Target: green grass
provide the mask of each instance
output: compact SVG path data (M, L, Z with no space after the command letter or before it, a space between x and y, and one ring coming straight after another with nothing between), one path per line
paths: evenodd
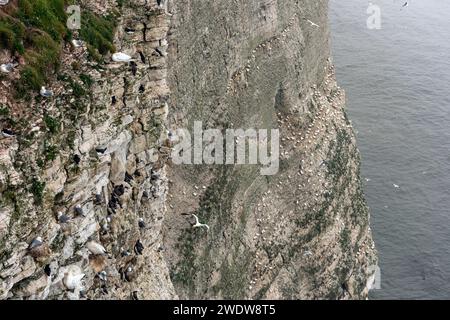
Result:
M50 76L59 70L61 49L64 41L70 41L73 33L66 27L67 15L65 11L66 6L74 1L68 0L19 0L17 10L9 15L3 15L0 19L0 49L6 49L14 55L21 55L25 60L26 66L20 69L20 79L15 82L16 98L31 99L30 91L35 91L48 82ZM103 54L115 51L113 43L117 15L99 16L83 8L82 21L81 38L87 42L90 56L101 63ZM85 94L79 87L74 87L74 94Z
M34 198L36 204L41 204L43 200L43 196L46 183L40 181L33 177L30 191L33 194Z
M81 38L89 44L88 51L92 58L97 61L101 60L101 56L111 52L115 52L115 48L113 44L114 36L114 31L116 27L116 16L111 14L103 17L95 15L91 12L87 12L83 14L82 27L80 31Z

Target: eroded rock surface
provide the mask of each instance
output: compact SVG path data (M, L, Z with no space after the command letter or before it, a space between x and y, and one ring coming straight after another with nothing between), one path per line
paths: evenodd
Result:
M2 116L2 125L21 127L14 136L0 139L0 299L162 299L185 298L259 298L346 299L367 297L367 281L377 260L369 226L369 214L361 188L358 153L352 128L344 112L345 94L336 83L329 50L329 33L327 25L327 0L173 1L140 0L122 1L82 1L82 8L103 16L115 11L118 20L114 38L115 49L132 57L129 63L113 62L110 54L106 54L104 63L93 62L85 46L77 48L64 43L60 69L49 85L55 94L50 100L37 96L27 103L14 96L12 83L18 76L17 70L0 78L0 105L11 114ZM281 133L280 172L272 176L260 176L259 166L179 166L170 162L170 140L168 133L180 128L191 128L194 121L202 121L207 128L279 128ZM211 227L208 232L203 228L191 229L190 213L194 213ZM45 249L31 256L28 245L39 235ZM92 79L84 95L77 95L75 82L82 84L80 79ZM108 252L100 255L87 248L89 240L99 244ZM2 50L0 58L9 59L7 50ZM320 27L311 26L306 19L316 22Z

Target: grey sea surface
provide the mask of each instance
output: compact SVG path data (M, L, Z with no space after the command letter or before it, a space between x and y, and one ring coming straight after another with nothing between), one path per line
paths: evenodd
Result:
M405 1L396 0L371 1L381 9L381 30L369 30L366 24L369 1L353 0L330 0L330 9L333 55L338 81L347 93L347 111L357 132L358 146L362 155L362 172L367 200L371 210L371 225L379 255L381 272L381 290L371 291L371 299L450 299L450 1L436 0L411 0L408 7L400 9Z

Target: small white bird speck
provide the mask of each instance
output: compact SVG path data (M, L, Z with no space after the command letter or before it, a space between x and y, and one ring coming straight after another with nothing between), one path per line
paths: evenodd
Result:
M315 23L308 19L305 20L312 26L315 27L321 27L319 25Z
M126 54L121 52L117 52L112 55L112 60L115 62L130 62L132 59L132 57Z
M52 97L53 95L53 91L51 90L46 89L46 87L42 86L40 91L40 95L46 98Z

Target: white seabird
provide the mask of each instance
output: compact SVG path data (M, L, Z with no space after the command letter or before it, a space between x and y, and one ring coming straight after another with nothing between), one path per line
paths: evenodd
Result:
M92 240L88 242L87 242L86 246L91 253L95 255L106 255L107 253L106 249L100 244Z
M315 27L321 27L319 25L315 23L308 19L305 20L312 26Z
M74 38L71 42L74 47L77 48L83 46L83 44L84 44L82 40L75 39Z
M12 72L17 65L12 63L5 63L7 64L2 64L0 67L0 71L4 73L8 73Z
M0 0L0 5L3 6L8 4L9 2L9 0Z
M77 290L81 291L83 287L82 282L82 280L85 276L80 267L76 266L72 266L68 268L64 275L63 282L63 283L66 288L70 290Z
M112 54L112 60L115 62L130 62L132 58L128 55L124 53L120 52L119 52Z
M40 95L46 98L52 97L53 95L53 91L51 90L47 90L46 87L42 86L40 91Z
M209 226L206 224L204 224L200 223L198 217L194 214L191 215L195 218L196 222L193 226L193 228L197 228L204 227L209 231Z
M12 130L8 129L3 129L2 132L2 136L6 138L10 138L15 136L15 134Z

